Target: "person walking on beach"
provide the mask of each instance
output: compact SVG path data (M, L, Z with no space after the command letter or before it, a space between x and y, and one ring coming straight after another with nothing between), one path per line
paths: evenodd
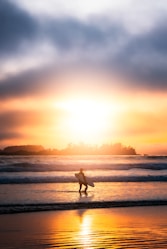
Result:
M84 191L86 192L88 188L87 181L86 183L86 178L84 174L83 170L81 167L79 174L82 176L83 180L84 181L79 180L79 186L80 184L79 193L80 191L81 193L82 185L85 185L85 190Z

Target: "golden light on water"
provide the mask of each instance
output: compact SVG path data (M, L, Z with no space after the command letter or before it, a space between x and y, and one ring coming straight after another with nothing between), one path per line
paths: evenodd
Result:
M91 236L92 232L92 217L89 215L85 215L85 217L84 215L81 223L80 226L80 242L82 245L83 246L91 246L92 238L91 239L92 234Z
M30 246L34 248L77 248L91 249L102 248L141 248L161 248L166 249L166 240L167 226L166 228L167 211L165 206L153 207L144 207L101 209L92 209L88 210L84 209L67 211L37 212L27 214L11 215L2 215L1 220L1 230L4 229L4 233L1 237L1 244L9 246L1 248L11 248L11 243L13 248L21 248L24 246ZM9 230L13 232L8 233Z

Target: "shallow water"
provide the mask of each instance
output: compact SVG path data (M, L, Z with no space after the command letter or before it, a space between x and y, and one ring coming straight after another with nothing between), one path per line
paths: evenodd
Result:
M159 248L166 249L167 241L166 237L167 229L166 223L167 217L167 206L161 207L147 207L125 208L121 208L90 210L83 209L81 210L48 212L8 215L1 216L0 229L0 248L7 249L18 249L22 248L27 249L32 248L37 249L62 248L95 249L120 248L125 249L129 248L142 249L146 249Z
M167 200L167 182L147 182L143 183L139 182L113 182L108 182L96 183L94 188L89 187L87 193L83 192L79 193L78 191L79 187L77 182L75 183L59 183L51 184L53 183L43 184L9 184L1 185L0 192L0 204L35 204L37 205L41 203L64 203L87 202L92 202L96 201L100 202L111 201L128 201L155 200Z
M14 212L13 204L24 205L27 207L23 210L29 210L29 204L33 205L33 211L42 209L42 205L50 205L50 209L56 204L63 203L68 204L68 208L72 208L74 203L115 202L124 202L136 201L140 203L143 201L167 201L167 157L119 156L0 156L0 213L4 213L6 207L2 205L8 205L8 212ZM79 171L80 167L84 168L85 175L91 177L95 183L95 188L89 187L87 194L83 193L78 193L79 186L74 174Z

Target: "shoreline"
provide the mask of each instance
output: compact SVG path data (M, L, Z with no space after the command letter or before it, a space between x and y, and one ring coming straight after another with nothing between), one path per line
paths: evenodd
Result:
M167 206L167 200L142 200L138 201L112 201L98 202L100 201L92 202L88 202L62 203L47 203L27 204L8 204L0 205L0 215L6 214L25 213L31 212L50 211L70 210L85 209L92 209L109 208L128 207L157 206Z

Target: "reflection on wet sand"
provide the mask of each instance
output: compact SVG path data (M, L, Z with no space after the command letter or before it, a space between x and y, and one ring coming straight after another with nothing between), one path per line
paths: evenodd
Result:
M147 207L125 208L101 209L85 209L69 211L65 211L47 212L11 215L1 215L0 232L0 248L10 249L8 248L17 249L23 248L25 249L32 248L36 249L41 248L53 248L57 247L62 248L77 248L81 249L108 248L137 248L135 249L145 248L149 249L156 248L161 248L165 249L167 241L166 238L167 229L166 225L167 215L167 210L165 205L160 207Z
M83 217L82 221L80 225L80 233L79 231L80 241L81 245L85 248L86 246L93 247L92 241L93 243L91 236L92 238L92 217L88 215L85 214Z
M82 191L80 192L79 193L79 202L89 202L93 199L94 195L92 192L91 194L88 192Z

